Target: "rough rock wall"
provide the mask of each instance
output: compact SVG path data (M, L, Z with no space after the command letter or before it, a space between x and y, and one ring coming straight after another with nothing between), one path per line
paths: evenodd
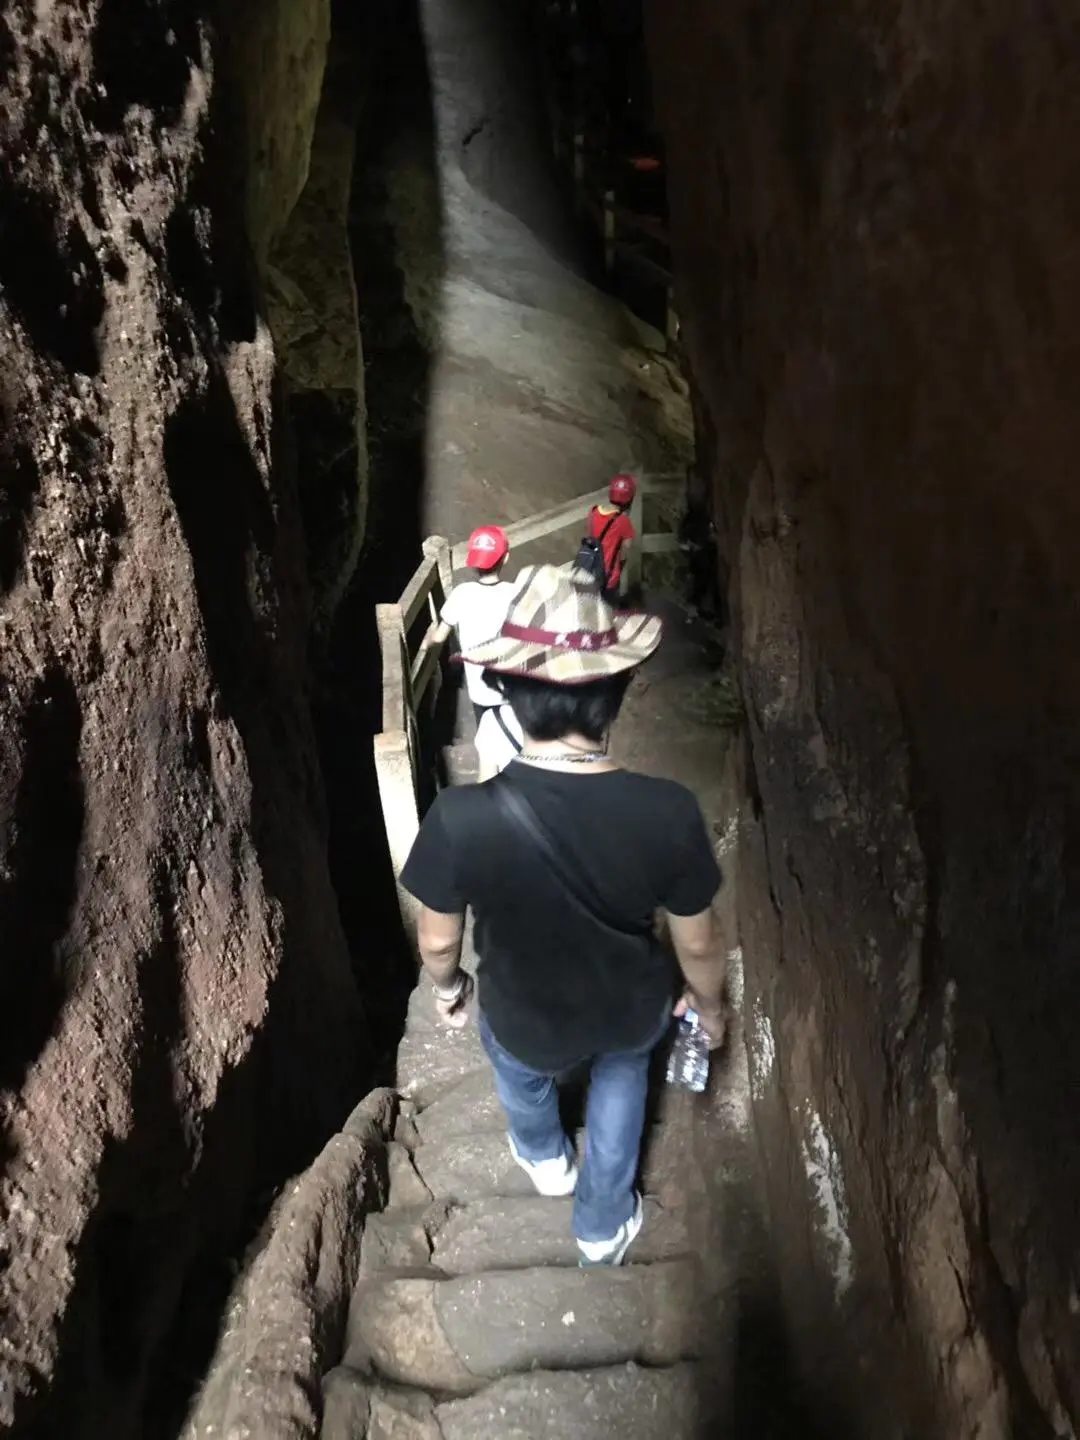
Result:
M195 1258L231 1243L255 1186L304 1161L360 1093L364 1056L362 1020L325 865L321 788L302 685L308 606L298 511L277 396L274 347L261 315L242 207L247 129L223 76L222 45L198 6L108 0L12 1L0 18L0 447L0 958L3 1172L0 1182L0 1422L28 1435L152 1435L141 1404ZM284 195L300 193L301 142L276 173Z
M324 636L357 565L365 532L368 473L363 360L348 227L359 93L347 49L330 71L314 134L308 180L289 221L272 252L267 274L268 315L288 385L290 418L297 451L296 462L316 628Z
M242 182L247 225L266 298L268 318L286 385L313 602L313 625L322 637L356 567L364 535L368 472L363 367L348 220L359 103L360 56L355 53L355 21L344 2L332 24L330 0L243 0L223 11L223 37L242 112L244 133Z
M539 90L539 76L529 65L531 36L527 6L504 6L496 0L419 0L429 52L437 103L439 151L444 170L457 169L475 191L513 214L536 234L554 242L567 242L561 209L554 197ZM452 199L454 187L447 183L448 199Z
M1080 134L1080 23L1074 6L944 6L647 0L651 55L668 150L679 302L726 551L748 722L741 787L739 905L757 1106L787 1293L808 1374L861 1436L1070 1437L1080 1422L1080 1345L1076 1197L1080 1190L1080 1055L1073 1032L1080 1007L1076 719L1080 690L1080 403L1080 215L1074 169ZM867 1387L852 1354L874 1367Z

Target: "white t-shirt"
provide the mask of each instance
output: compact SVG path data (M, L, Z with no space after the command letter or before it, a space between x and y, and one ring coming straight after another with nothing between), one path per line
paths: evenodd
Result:
M499 632L506 616L516 586L506 580L492 583L469 581L454 587L444 606L441 619L456 630L459 648L465 652L494 638ZM502 699L499 693L484 682L482 667L466 664L465 669L466 687L470 699L477 705L498 705Z
M487 708L482 715L476 732L475 745L479 756L496 772L500 772L520 753L511 742L499 723L499 715L505 720L507 727L520 746L524 747L524 735L519 722L509 704L504 703L500 706Z

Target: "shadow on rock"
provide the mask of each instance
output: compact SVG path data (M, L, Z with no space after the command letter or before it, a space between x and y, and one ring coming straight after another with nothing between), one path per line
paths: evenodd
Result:
M79 754L83 719L72 678L58 669L47 671L34 687L11 756L18 762L10 769L0 755L0 935L3 939L0 967L0 1090L18 1093L31 1066L53 1033L63 1006L77 982L74 957L65 957L62 948L78 892L80 856L85 814L85 796ZM4 772L19 776L10 793Z
M381 1046L381 1072L392 1079L393 1057L414 975L413 960L401 930L394 880L386 844L373 760L372 738L381 728L381 664L374 605L395 600L421 559L422 521L432 342L438 330L438 301L443 270L441 202L436 171L431 87L417 4L335 8L334 25L357 58L357 83L362 95L350 213L350 237L359 268L356 277L365 370L370 496L364 547L357 570L336 615L320 665L316 725L328 796L331 870L344 928ZM395 205L422 212L427 251L420 257L426 310L409 293L413 257L402 256L394 223Z

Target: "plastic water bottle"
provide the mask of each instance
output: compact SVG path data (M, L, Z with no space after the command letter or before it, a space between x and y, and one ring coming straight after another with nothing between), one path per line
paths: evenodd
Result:
M677 1034L669 1059L666 1079L669 1085L697 1093L703 1092L707 1084L710 1062L709 1040L694 1009L688 1009L679 1020Z

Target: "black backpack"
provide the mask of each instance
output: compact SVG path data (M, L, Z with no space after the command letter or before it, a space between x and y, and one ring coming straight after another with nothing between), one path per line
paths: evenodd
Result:
M607 567L604 558L602 542L611 526L622 512L617 509L598 536L587 535L581 540L574 567L585 572L595 581L600 590L606 588L608 577Z

